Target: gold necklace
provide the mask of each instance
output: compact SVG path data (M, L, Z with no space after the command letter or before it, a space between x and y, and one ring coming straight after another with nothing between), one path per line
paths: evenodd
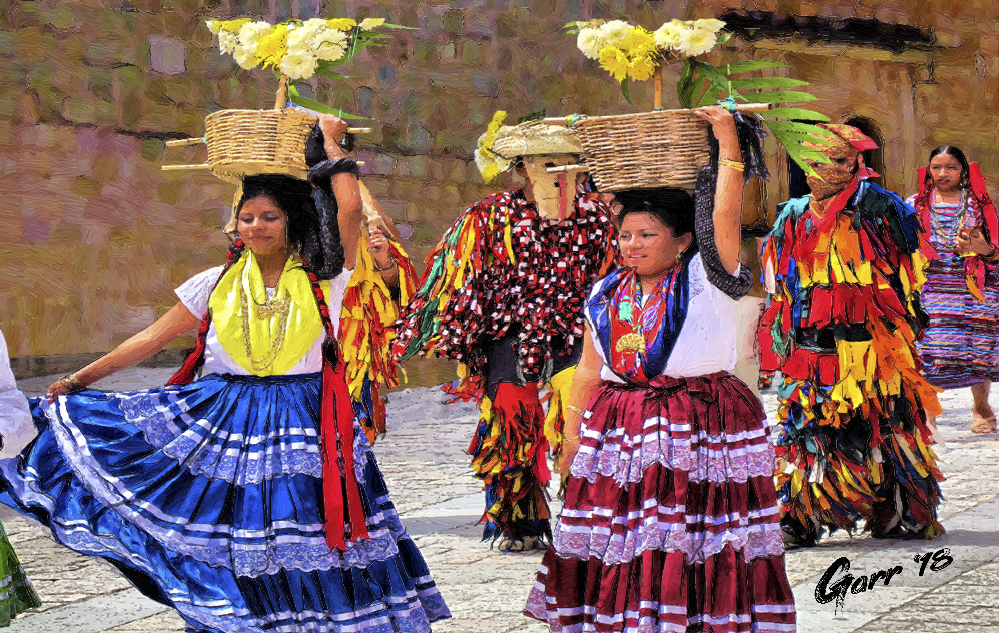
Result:
M287 329L288 317L291 306L291 300L281 300L276 287L274 297L261 304L254 302L256 306L256 318L265 319L278 316L278 331L267 352L259 359L253 359L249 322L250 312L246 292L241 283L239 287L241 322L244 346L251 369L258 372L265 370L273 363L284 341Z

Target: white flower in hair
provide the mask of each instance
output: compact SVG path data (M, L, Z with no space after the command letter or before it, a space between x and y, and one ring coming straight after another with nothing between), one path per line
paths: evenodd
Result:
M332 29L324 29L313 38L311 44L312 48L319 59L327 61L336 61L343 57L346 52L346 42L348 37L344 32Z
M713 49L716 43L717 37L713 32L702 29L695 29L682 32L679 50L685 55L693 57L707 52Z
M220 52L229 54L233 54L235 49L239 45L239 41L236 35L226 31L219 31L218 36Z
M600 33L604 41L604 45L618 46L624 43L629 36L632 27L626 22L621 20L612 20L601 25L600 29Z
M292 52L290 49L287 54L282 57L279 67L281 73L292 79L304 79L314 76L317 58L309 51Z
M579 31L577 38L577 46L584 56L590 59L598 59L600 51L605 44L600 30L596 28L584 28Z

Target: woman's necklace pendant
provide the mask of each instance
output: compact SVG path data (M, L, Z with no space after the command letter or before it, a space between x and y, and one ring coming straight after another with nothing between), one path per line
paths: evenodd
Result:
M615 346L615 351L620 352L625 351L646 352L646 344L645 339L641 334L634 332L622 335L618 340Z
M286 315L289 307L289 302L279 299L276 297L256 305L256 316L260 319L267 319L276 316L282 316Z

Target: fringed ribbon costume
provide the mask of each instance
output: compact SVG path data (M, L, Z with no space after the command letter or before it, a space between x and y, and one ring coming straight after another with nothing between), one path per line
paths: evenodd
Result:
M937 257L930 262L920 302L931 320L917 345L929 381L936 386L946 389L979 385L985 380L999 381L999 285L996 268L980 256L962 257L956 253L956 241L959 231L966 229L979 229L991 244L999 238L999 215L989 196L978 164L973 162L970 166L970 189L963 190L961 201L956 204L938 202L923 167L919 171L920 192L907 200L918 212Z
M796 622L793 595L785 573L778 505L772 479L774 452L762 407L752 391L730 372L736 363L736 300L751 290L751 274L746 266L730 276L717 257L710 204L698 204L696 235L701 251L682 260L647 298L633 269L622 267L595 285L585 310L593 343L605 362L600 374L604 382L583 416L579 451L572 463L563 506L554 533L553 546L545 553L524 614L547 622L552 632L605 631L636 633L651 631L710 632L793 631ZM713 199L713 185L706 194Z
M916 534L930 537L943 531L936 518L942 476L937 469L924 409L939 413L936 391L922 375L915 343L926 321L918 300L931 250L925 241L917 213L895 194L857 176L843 191L821 204L805 196L780 205L777 221L762 249L763 278L771 298L760 324L758 342L764 379L780 371L778 420L783 428L778 443L777 483L785 529L801 542L814 542L823 527L852 529L859 518L877 536Z
M390 348L395 333L391 326L400 318L396 300L406 306L415 292L416 272L403 248L387 236L391 256L398 266L399 282L397 294L385 284L368 250L367 231L362 231L357 258L357 266L347 286L340 315L339 340L344 357L347 382L355 413L370 444L386 432L384 398L379 395L379 387L391 388L400 385L398 375L403 368Z
M196 350L167 387L129 393L85 391L59 397L54 404L33 400L38 438L15 458L0 461L0 474L7 485L6 500L48 524L58 541L81 553L110 560L147 596L177 609L192 631L216 633L311 632L429 632L431 622L450 615L416 546L404 530L351 405L342 358L336 351L337 315L352 274L347 269L331 281L318 281L297 258L290 257L276 288L267 288L251 252L232 250L227 265L197 275L176 290L183 304L195 315L205 315ZM206 375L191 382L199 364Z
M592 193L577 193L571 214L563 221L550 222L541 217L535 204L528 202L521 190L491 195L463 212L427 259L428 265L417 292L397 326L396 353L404 359L421 352L432 352L459 361L460 383L445 388L459 399L480 399L481 421L470 447L475 474L485 482L486 503L484 539L538 537L550 534L546 487L551 477L545 460L550 441L558 452L562 425L562 409L579 355L584 325L582 309L587 289L616 263L618 252L615 226L609 209ZM539 397L539 387L548 382L553 395L546 419Z

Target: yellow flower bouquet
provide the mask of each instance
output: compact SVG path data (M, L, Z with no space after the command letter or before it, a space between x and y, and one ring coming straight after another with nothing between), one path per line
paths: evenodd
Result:
M717 67L696 58L709 52L729 39L732 34L724 31L725 22L715 19L684 21L674 19L653 31L618 20L607 21L571 22L565 26L576 37L577 47L587 58L595 60L620 83L625 98L631 103L628 80L643 81L654 79L654 110L662 111L662 66L683 60L677 88L678 101L683 109L690 109L717 103L724 94L723 103L734 109L737 101L754 104L751 108L787 152L808 174L814 173L805 160L830 161L823 153L805 146L802 142L825 144L832 134L812 123L830 121L826 115L799 107L775 107L779 104L816 100L815 95L799 90L808 82L784 77L761 77L733 78L746 73L787 66L781 62L762 60L747 60Z
M220 50L233 56L238 65L245 69L260 67L272 69L280 77L279 100L285 95L281 92L287 84L287 97L290 102L315 111L336 114L340 112L310 99L301 96L295 88L295 82L308 80L315 75L332 79L341 76L333 72L334 67L351 59L362 50L390 36L386 34L373 32L377 28L411 28L384 22L383 18L368 18L359 22L348 18L328 19L313 18L305 21L293 20L273 25L267 22L242 19L223 21L207 21L207 27L217 36Z
M222 110L206 116L204 137L166 142L171 146L205 143L209 160L203 164L163 166L165 170L209 169L216 177L238 184L248 174L283 174L303 179L309 174L303 157L306 141L316 121L315 113L333 114L345 118L358 118L301 95L294 84L318 76L332 79L341 77L332 70L389 35L372 31L378 28L411 28L387 23L382 18L368 18L359 23L351 19L293 20L273 25L266 22L243 19L207 22L208 29L217 36L220 51L233 56L238 65L245 69L260 67L272 70L280 79L273 110ZM349 128L349 132L370 131L366 128Z

